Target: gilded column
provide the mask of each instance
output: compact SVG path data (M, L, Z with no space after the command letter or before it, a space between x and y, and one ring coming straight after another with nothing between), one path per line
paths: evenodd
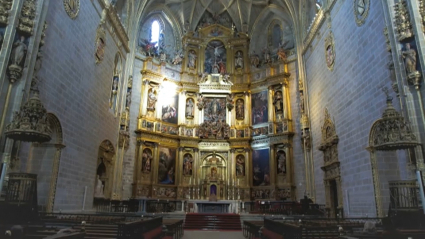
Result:
M244 124L247 125L251 125L251 115L250 111L251 107L250 93L249 92L245 92L245 102L244 117L245 115ZM246 135L245 137L247 137Z
M203 64L200 64L205 62L205 51L206 45L202 44L199 46L198 53L199 60L198 63L198 70L199 68L198 72L201 73L203 73L205 71L204 66Z
M270 185L273 186L277 185L276 178L276 170L277 166L276 164L276 160L274 160L275 156L275 151L276 145L270 145L269 163L270 166L269 170L270 170L269 174L271 178L270 179Z
M185 115L186 109L186 92L184 91L183 93L183 91L179 93L179 99L178 108L179 106L178 112L180 112L179 115L178 120L178 124L185 124L186 122L186 113Z
M183 159L183 153L184 147L179 147L178 150L178 159L176 163L176 168L175 172L176 174L175 181L175 185L181 185L183 182L182 177Z
M234 171L235 157L235 149L230 149L230 154L231 156L229 161L228 159L228 170L230 171L229 174L229 178L231 178L230 182L230 185L235 185L236 181L236 175Z
M154 143L154 150L153 161L155 162L152 162L153 167L152 168L153 172L151 172L152 178L151 176L151 181L152 185L158 184L158 176L159 158L159 150L158 148L159 144L158 143Z
M283 81L282 90L284 91L282 91L285 102L284 101L284 106L285 108L283 112L284 115L283 116L284 119L292 119L291 106L291 100L289 96L290 96L289 91L289 82L287 78L286 77Z
M144 80L143 83L142 88L142 92L141 97L142 97L139 111L140 113L139 117L142 116L146 116L147 112L147 101L149 86L149 80Z
M245 182L244 186L249 187L250 187L251 177L252 174L251 173L252 169L251 168L252 164L250 158L250 154L249 156L250 149L248 148L244 148L245 154Z
M268 121L271 122L269 121L274 121L274 117L272 116L274 116L273 103L273 90L272 86L269 86L268 91Z

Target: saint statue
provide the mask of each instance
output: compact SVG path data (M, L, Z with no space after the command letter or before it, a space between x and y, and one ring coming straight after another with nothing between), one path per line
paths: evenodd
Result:
M239 68L243 69L243 58L240 50L239 52L238 50L237 55L235 61L235 68Z
M147 109L153 111L155 110L155 104L157 100L156 96L153 90L151 90L153 89L149 90L148 96L148 100Z
M186 117L193 117L194 115L194 102L192 98L189 98L186 103Z
M189 50L188 59L189 57L188 66L190 68L195 68L196 66L196 52L192 50L190 52Z
M13 44L13 48L11 54L11 63L18 66L21 66L23 63L24 58L27 51L27 47L25 43L24 44L25 38L26 37L22 36L21 35L20 40L18 40Z
M236 102L236 118L239 119L244 119L244 101L242 99L238 99Z
M97 198L104 198L104 186L101 180L100 179L99 175L97 175L95 187L95 192L94 197Z
M402 51L402 56L405 60L405 66L408 74L414 73L416 70L416 60L417 62L416 56L416 52L415 50L410 48L410 43L407 43L406 46L406 50L404 51Z
M283 112L283 102L282 95L281 91L277 91L275 94L274 98L273 103L275 107L275 111L276 113L280 113Z

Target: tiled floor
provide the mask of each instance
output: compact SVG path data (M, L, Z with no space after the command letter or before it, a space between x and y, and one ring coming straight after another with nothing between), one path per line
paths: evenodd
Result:
M182 239L222 239L226 238L231 239L245 239L243 236L242 231L189 231L185 230Z

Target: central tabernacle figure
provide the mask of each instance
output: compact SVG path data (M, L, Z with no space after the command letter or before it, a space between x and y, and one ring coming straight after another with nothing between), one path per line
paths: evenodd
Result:
M226 53L226 49L222 41L216 40L214 40L209 42L205 50L205 54L204 71L205 72L209 74L214 73L218 73L225 74L226 72L226 64L227 58Z

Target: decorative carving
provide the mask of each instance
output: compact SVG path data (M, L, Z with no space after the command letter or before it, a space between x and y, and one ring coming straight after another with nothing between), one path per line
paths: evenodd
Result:
M283 100L282 91L280 90L276 90L274 93L273 104L275 108L275 113L278 114L282 114L283 112Z
M417 89L419 88L420 84L420 77L421 75L419 71L418 72L416 66L417 62L416 51L413 49L411 49L410 43L406 43L404 52L403 50L402 52L402 56L405 60L405 66L407 74L408 82L411 84L415 85Z
M412 26L410 20L410 16L407 8L407 4L405 0L402 0L397 3L396 2L394 6L395 14L395 21L396 29L398 36L398 41L402 41L413 36Z
M147 106L147 110L150 111L155 111L155 107L157 100L157 93L155 89L154 88L150 88L152 89L149 89L148 93Z
M357 25L359 26L363 25L368 15L370 7L370 0L355 0L353 4L353 8L356 21Z
M33 28L35 23L36 7L36 0L26 0L23 4L21 11L21 15L19 19L19 21L18 30L24 33L31 35L33 34Z
M80 8L80 0L63 0L64 7L66 12L71 19L75 19L78 15Z
M245 107L244 100L242 99L237 99L236 102L236 119L239 120L244 120Z
M12 83L16 82L17 80L21 78L22 74L22 68L25 61L26 54L27 50L27 46L25 42L26 41L24 36L21 36L13 45L12 51L10 57L10 65L8 66L9 80Z
M202 123L199 127L199 136L202 140L204 138L223 139L229 139L230 135L230 126L226 123L224 123L219 121L216 121L212 122L206 122Z
M2 25L6 25L8 24L8 20L9 14L12 4L13 0L0 0L0 24Z
M334 66L335 62L335 52L334 41L334 37L332 31L330 31L330 32L326 38L325 41L325 54L326 64L329 70L333 71Z
M118 143L119 147L129 148L127 147L129 147L130 135L128 131L126 130L120 130L119 133L119 145Z
M96 64L97 64L103 61L104 56L104 52L106 45L106 32L103 26L101 25L99 25L96 32L96 39L95 43L96 47L95 54L95 60Z
M199 94L197 100L198 101L197 104L198 109L201 110L203 109L205 105L204 99L202 95L203 94Z
M386 41L387 51L391 52L391 45L388 33L388 28L386 27L385 26L383 31Z
M369 136L369 147L373 148L377 150L395 150L406 149L416 147L419 143L416 137L412 132L409 125L405 122L404 118L400 113L396 111L392 104L392 97L389 96L388 89L384 88L384 90L387 95L387 106L382 115L382 118L377 120L372 126Z
M226 97L226 105L229 111L231 111L234 107L234 103L233 96L234 95L230 94Z

